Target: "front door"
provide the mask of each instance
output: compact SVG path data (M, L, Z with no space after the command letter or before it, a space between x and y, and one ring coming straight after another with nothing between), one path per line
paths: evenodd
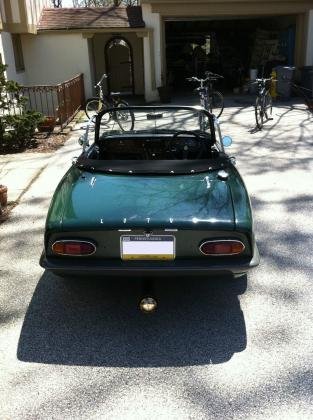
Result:
M106 45L105 50L105 54L107 69L109 75L108 82L108 88L109 92L120 92L126 94L134 94L133 71L133 67L132 52L130 44L123 38L112 38Z

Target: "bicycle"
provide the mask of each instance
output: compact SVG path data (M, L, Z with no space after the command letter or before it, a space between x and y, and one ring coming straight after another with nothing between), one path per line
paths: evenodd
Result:
M222 93L218 91L214 91L213 84L216 80L224 78L223 76L209 72L205 72L206 78L204 79L200 79L194 76L186 79L189 81L200 83L200 86L195 90L199 92L200 100L200 105L218 118L221 116L224 109L224 99Z
M133 130L135 118L133 113L130 109L122 110L126 107L129 107L129 105L126 101L121 99L119 92L112 92L107 95L104 92L102 84L104 79L108 78L108 74L103 74L99 82L94 86L98 92L98 96L94 97L88 99L85 104L85 112L89 120L93 120L98 113L107 109L113 109L107 113L107 118L102 118L102 122L108 124L112 120L117 122L122 131L126 131Z
M256 80L251 84L257 84L257 96L255 104L255 113L256 125L258 129L262 129L265 121L272 120L272 98L269 91L266 86L267 82L277 81L272 78L261 78Z

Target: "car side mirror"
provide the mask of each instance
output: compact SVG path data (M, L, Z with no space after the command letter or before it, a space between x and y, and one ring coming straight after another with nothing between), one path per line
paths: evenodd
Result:
M85 146L89 146L88 138L89 137L85 135L87 134L83 134L83 135L79 137L78 141L79 145L84 147Z
M224 147L228 147L231 146L232 142L233 142L231 137L229 136L224 136L222 139L222 143Z

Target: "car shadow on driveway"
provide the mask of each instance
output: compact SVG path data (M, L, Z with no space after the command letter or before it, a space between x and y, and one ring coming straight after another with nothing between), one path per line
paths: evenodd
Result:
M185 278L156 280L156 294L159 304L158 310L154 314L146 315L140 312L137 305L141 295L141 281L117 278L113 279L89 280L74 279L64 280L45 271L38 284L26 314L18 345L17 356L20 361L53 364L91 366L122 367L152 367L198 365L223 363L229 360L234 353L243 351L246 347L246 332L245 323L238 296L246 291L247 283L246 276L236 280L227 278L213 279L203 279Z

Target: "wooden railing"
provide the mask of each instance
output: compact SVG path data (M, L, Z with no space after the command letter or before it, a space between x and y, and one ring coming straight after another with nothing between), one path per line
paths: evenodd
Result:
M46 116L53 117L56 119L56 124L60 125L62 128L68 124L83 105L85 101L83 74L79 74L71 79L62 83L55 85L53 85L21 86L21 94L27 98L26 109L40 112Z

